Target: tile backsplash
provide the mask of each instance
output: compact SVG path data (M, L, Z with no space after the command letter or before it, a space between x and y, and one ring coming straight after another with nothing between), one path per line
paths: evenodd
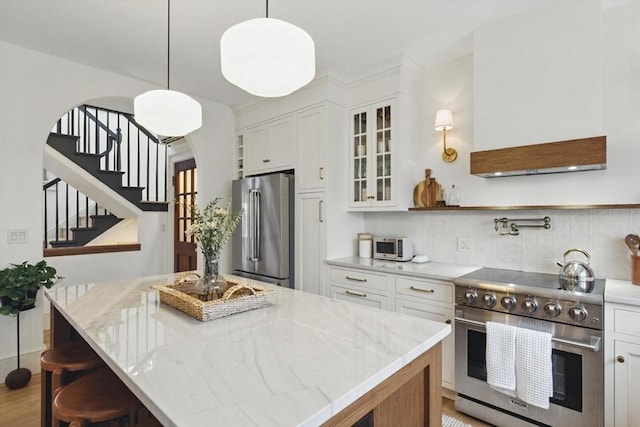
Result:
M623 241L628 233L640 233L640 209L586 209L582 210L529 210L393 212L365 213L365 231L378 235L401 236L414 238L414 254L427 255L433 261L540 272L557 273L559 268L556 262L561 261L566 250L574 248L583 249L591 255L590 264L597 278L631 279L631 253ZM501 235L494 229L494 219L505 217L516 220L520 218L543 218L549 216L551 229L535 228L521 228L519 236ZM458 238L470 239L471 252L458 251ZM573 253L568 258L585 260L581 254Z

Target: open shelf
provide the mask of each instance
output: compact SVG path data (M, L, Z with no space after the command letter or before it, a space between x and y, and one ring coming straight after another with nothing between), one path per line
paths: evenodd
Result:
M640 204L594 204L590 205L537 205L515 206L471 206L449 207L436 207L422 208L415 207L407 209L410 211L486 211L521 210L573 210L596 209L640 209Z

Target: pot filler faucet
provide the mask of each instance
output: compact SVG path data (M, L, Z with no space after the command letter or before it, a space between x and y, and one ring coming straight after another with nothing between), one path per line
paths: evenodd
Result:
M501 228L508 231L501 231L499 235L509 235L518 236L520 231L519 228L540 228L549 229L551 228L550 221L550 217L547 216L543 218L533 218L511 219L505 217L501 218L494 218L494 225L496 232ZM543 222L543 224L518 224L518 222Z

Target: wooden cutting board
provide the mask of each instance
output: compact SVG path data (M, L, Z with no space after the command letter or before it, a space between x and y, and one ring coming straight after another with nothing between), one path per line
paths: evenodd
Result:
M414 189L413 196L415 207L436 207L436 202L441 191L441 187L434 178L431 178L431 169L425 169L425 179L417 184Z

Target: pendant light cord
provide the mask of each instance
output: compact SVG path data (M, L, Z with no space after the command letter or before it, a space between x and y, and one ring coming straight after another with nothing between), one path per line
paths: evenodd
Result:
M266 0L266 18L270 17L269 16L269 2L270 1Z
M167 12L167 90L170 90L170 0L167 0L167 7L168 5Z

